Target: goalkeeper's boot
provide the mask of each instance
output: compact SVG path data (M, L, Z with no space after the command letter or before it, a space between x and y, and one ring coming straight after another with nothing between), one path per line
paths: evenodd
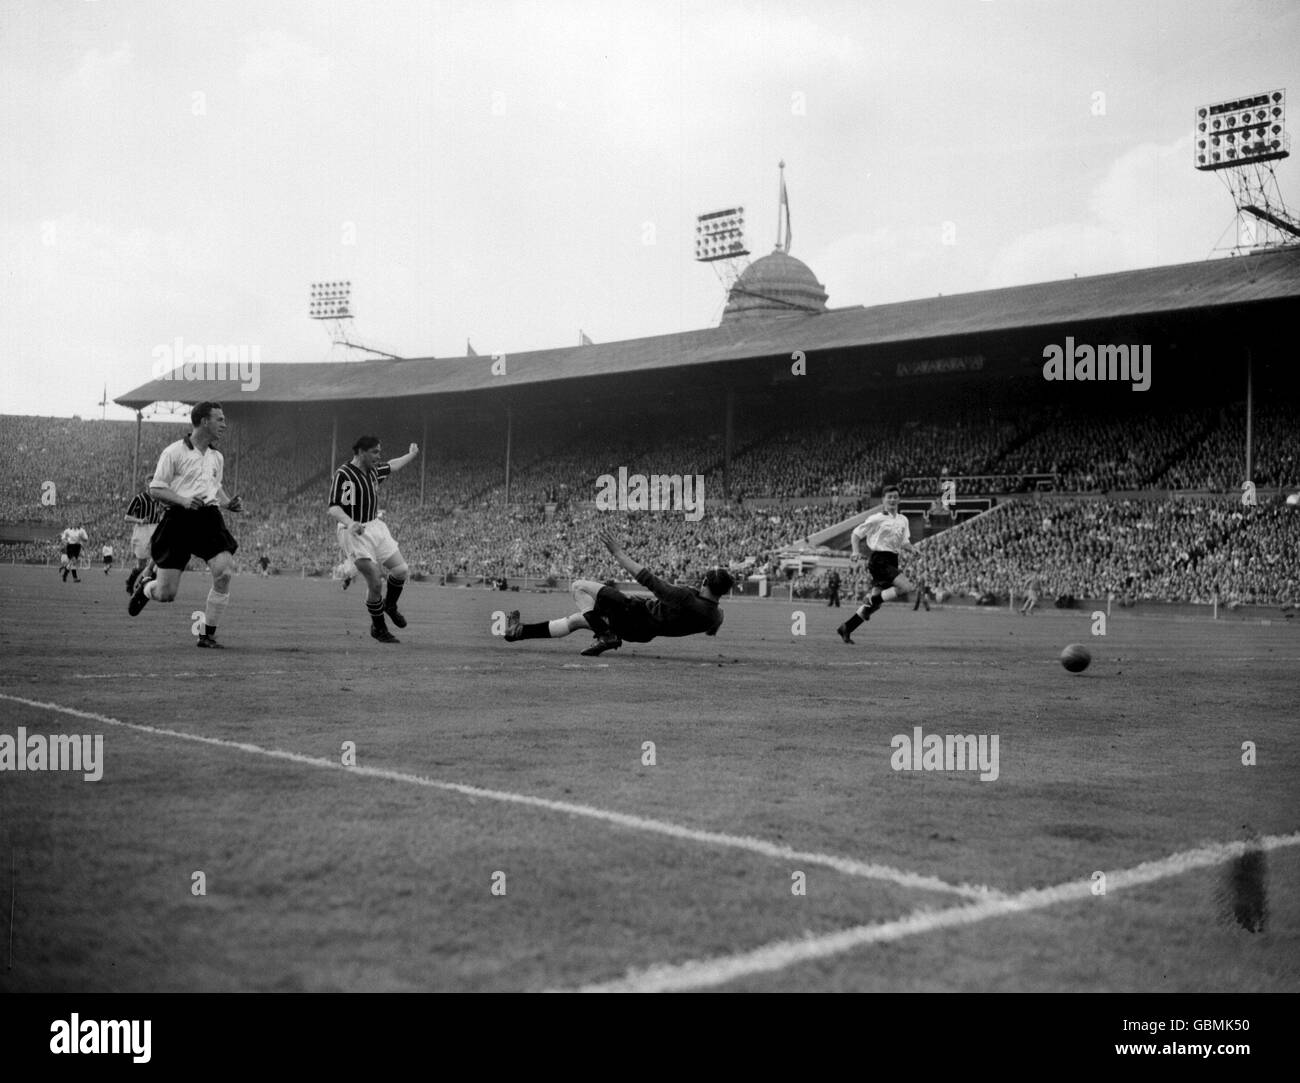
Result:
M150 599L145 593L145 588L149 582L153 582L154 576L144 573L137 580L128 605L128 612L130 616L137 616L143 609Z
M205 633L198 636L197 645L199 648L220 649L224 649L224 644L218 642L214 636Z
M598 656L608 650L617 649L622 646L622 639L610 632L606 632L598 636L596 643L581 652L581 656L593 657Z
M835 630L844 643L850 645L854 645L854 641L852 639L846 624L842 624Z
M504 636L505 641L510 642L514 642L523 638L523 624L521 619L520 612L516 610L510 612L507 616L507 624Z

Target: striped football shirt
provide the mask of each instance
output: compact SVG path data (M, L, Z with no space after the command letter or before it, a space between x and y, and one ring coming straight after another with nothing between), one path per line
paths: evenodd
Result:
M341 507L353 521L368 523L378 517L379 507L377 486L391 475L390 463L384 462L373 470L356 466L349 461L338 468L334 476L329 505Z
M126 516L147 523L155 524L160 522L166 509L163 503L153 498L149 490L145 489L137 493L132 499L127 509Z

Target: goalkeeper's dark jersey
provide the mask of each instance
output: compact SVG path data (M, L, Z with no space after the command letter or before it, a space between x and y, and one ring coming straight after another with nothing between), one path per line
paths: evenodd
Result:
M678 637L715 631L722 621L722 614L716 601L704 599L696 589L670 585L644 567L636 577L638 583L652 591L656 597L645 602L646 616L646 630L655 636Z

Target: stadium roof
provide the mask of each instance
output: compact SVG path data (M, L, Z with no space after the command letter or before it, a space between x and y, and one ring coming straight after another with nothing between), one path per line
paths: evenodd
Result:
M1300 246L1251 255L867 307L847 307L795 318L755 319L702 330L607 343L509 354L504 375L493 375L490 356L334 363L261 363L257 390L241 391L239 380L193 383L161 379L151 381L113 400L135 410L157 401L195 401L238 394L241 404L371 400L446 394L786 355L795 351L863 349L950 338L1190 311L1204 312L1258 303L1300 299Z

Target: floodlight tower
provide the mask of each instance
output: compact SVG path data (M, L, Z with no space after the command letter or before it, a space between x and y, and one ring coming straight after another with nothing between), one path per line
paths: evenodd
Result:
M1281 195L1272 163L1289 157L1289 139L1284 126L1285 91L1281 89L1201 106L1197 109L1194 148L1195 169L1219 174L1232 196L1236 210L1236 243L1231 250L1236 254L1295 244L1300 240L1300 220L1288 213Z
M393 360L401 360L395 355L363 345L348 337L346 321L354 319L351 302L351 281L312 282L310 289L309 318L328 322L332 344L363 351Z
M695 261L713 264L725 291L729 291L744 270L744 260L749 254L744 237L744 208L738 206L699 215L697 219L695 249Z

